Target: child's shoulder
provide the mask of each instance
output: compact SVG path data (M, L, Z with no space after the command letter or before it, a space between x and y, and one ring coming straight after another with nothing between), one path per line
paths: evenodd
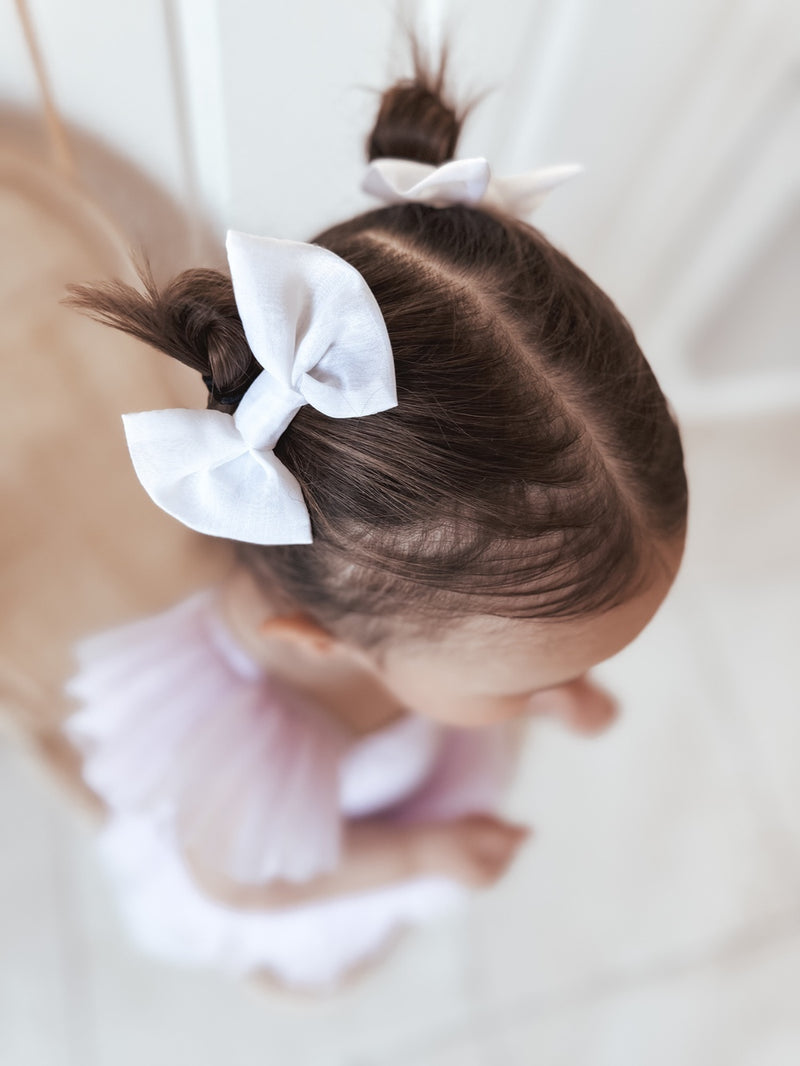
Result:
M176 839L200 853L207 844L213 864L238 881L263 881L271 876L304 877L313 869L333 867L339 843L339 763L346 738L311 703L267 673L231 637L217 608L218 587L204 588L164 611L86 637L74 647L77 668L64 689L79 705L63 724L66 735L83 756L83 776L112 812L146 815L170 825ZM310 842L306 848L297 847L298 839Z

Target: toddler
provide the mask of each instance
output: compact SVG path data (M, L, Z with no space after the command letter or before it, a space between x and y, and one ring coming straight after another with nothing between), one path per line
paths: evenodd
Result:
M414 75L385 91L367 147L366 189L385 202L302 243L228 232L229 272L191 268L160 288L142 265L143 294L118 282L73 288L68 303L149 343L201 373L209 392L207 409L142 412L122 417L137 476L156 504L193 529L231 542L231 575L161 613L83 639L67 691L78 703L64 727L83 758L84 776L109 809L98 843L133 936L144 949L178 964L213 966L232 975L266 974L294 989L330 989L378 954L406 926L429 920L501 877L528 831L498 813L518 745L518 726L536 712L554 712L585 733L602 729L615 716L615 700L590 682L587 671L631 642L659 609L680 567L686 530L687 488L679 429L627 322L604 292L522 217L571 167L493 179L485 159L454 159L465 115L445 97L446 48L434 73L412 37Z

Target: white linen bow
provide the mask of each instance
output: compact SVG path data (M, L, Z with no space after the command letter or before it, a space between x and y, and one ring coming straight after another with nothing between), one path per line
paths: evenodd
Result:
M128 446L138 478L156 504L189 527L203 533L258 544L309 543L313 540L308 511L297 479L274 454L273 448L301 406L308 403L331 418L366 416L397 406L393 353L381 310L360 272L334 253L316 245L228 230L226 246L236 303L250 349L264 370L253 381L232 416L221 411L168 409L122 415Z
M416 201L435 206L446 206L455 202L482 203L499 208L520 219L538 207L550 190L584 170L580 164L566 164L544 167L505 177L493 177L487 160L482 156L448 161L438 167L414 161L387 157L373 160L368 166L361 183L362 190L388 203Z

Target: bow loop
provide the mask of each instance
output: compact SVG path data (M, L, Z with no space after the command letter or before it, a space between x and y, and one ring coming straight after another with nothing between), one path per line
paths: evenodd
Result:
M249 345L257 360L273 376L301 394L307 402L331 418L373 414L397 404L393 357L382 313L362 275L345 260L320 246L287 240L260 237L229 231L226 243L237 305Z
M388 202L416 201L428 203L432 206L443 206L458 201L478 203L485 194L490 180L490 169L487 161L482 157L449 161L437 167L415 161L393 158L376 159L370 163L362 181L363 190Z

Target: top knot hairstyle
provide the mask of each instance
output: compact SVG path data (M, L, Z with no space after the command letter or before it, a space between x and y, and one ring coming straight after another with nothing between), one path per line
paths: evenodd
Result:
M510 619L570 619L607 610L639 592L662 545L685 532L688 496L680 434L664 396L623 315L591 279L531 226L494 209L458 203L442 208L410 201L371 210L317 234L310 242L333 251L361 272L381 308L394 353L398 406L364 418L333 419L303 405L278 442L274 452L300 482L311 518L313 544L264 546L236 542L235 550L278 610L303 611L339 638L379 653L386 642L401 638L432 639L443 626L480 614ZM139 266L144 293L116 281L98 286L71 286L67 303L164 351L204 375L210 387L209 408L229 412L261 369L247 345L228 276L211 269L187 269L159 290L146 263ZM383 92L376 122L366 142L368 160L386 155L438 165L453 158L465 115L445 99L446 44L435 73L423 61L418 40L410 32L415 74Z

